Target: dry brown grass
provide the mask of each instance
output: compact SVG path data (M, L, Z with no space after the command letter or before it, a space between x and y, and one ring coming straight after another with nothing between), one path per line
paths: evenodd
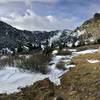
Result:
M86 59L93 59L100 60L100 53L94 53L96 54L91 54L81 55L75 58L74 59L73 61L76 65L77 66L63 76L61 80L62 84L62 88L63 87L65 88L69 90L68 91L66 94L68 94L68 100L99 100L100 96L99 92L100 94L100 63L96 63L92 64L87 61ZM75 91L75 93L72 92Z
M82 46L75 48L78 50L76 51L81 51L89 49L98 49L100 46L100 44L95 44L93 45L88 45Z
M57 55L71 55L71 52L67 50L65 50L61 49L63 50L58 50L58 51Z

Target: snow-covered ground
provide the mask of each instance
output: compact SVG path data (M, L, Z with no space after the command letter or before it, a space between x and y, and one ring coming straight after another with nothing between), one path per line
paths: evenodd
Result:
M62 58L71 59L71 57L67 56L55 56L51 59L53 60L49 63L53 63L52 64L48 66L51 71L46 75L44 75L40 73L30 73L19 69L14 67L10 67L8 66L0 70L0 93L9 93L7 94L20 91L21 90L17 88L19 88L26 87L24 86L31 85L36 82L40 80L42 80L46 78L48 78L56 85L60 85L60 79L59 77L63 75L66 71L60 70L59 71L56 67L56 65Z
M25 87L27 85L32 85L34 82L45 79L47 76L48 78L48 75L44 75L39 73L30 73L21 71L17 68L11 67L5 67L4 69L0 70L0 93L9 93L18 92L19 91L18 88L23 87Z
M62 59L66 59L66 62L71 61L71 56L56 56L54 57L53 58L51 62L49 63L53 64L49 66L49 68L51 71L50 70L50 75L49 79L56 85L60 85L60 76L61 76L66 72L68 71L66 69L65 71L57 69L56 66L61 60ZM70 66L70 65L69 64L69 66Z
M70 52L71 51L73 52L71 56L69 55L61 56L61 55L59 56L55 55L52 59L52 60L49 65L48 68L50 69L50 73L49 73L46 75L45 75L38 73L33 73L25 72L21 70L17 69L19 68L9 67L5 67L5 68L0 70L0 93L11 93L20 91L21 90L17 88L28 86L26 85L31 85L36 82L40 80L42 80L46 78L49 78L51 82L52 81L55 85L60 85L60 77L69 70L68 69L68 68L73 67L75 67L75 65L65 65L65 66L67 69L65 71L57 69L56 66L62 59L64 62L68 62L72 60L71 59L75 56L82 54L93 53L97 51L98 50L88 50L77 52L77 51L72 49L72 51L70 48ZM94 62L94 61L93 61L87 60L90 62ZM96 62L97 62L96 60L95 63Z

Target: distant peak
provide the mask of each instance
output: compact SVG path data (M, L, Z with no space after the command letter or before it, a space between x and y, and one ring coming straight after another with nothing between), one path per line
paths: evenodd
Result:
M100 13L95 13L94 16L95 19L100 19Z

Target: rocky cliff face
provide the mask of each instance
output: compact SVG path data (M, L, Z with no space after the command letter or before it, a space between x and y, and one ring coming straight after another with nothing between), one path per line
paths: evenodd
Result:
M77 41L78 39L80 41L80 45L88 44L99 43L100 43L100 14L98 13L97 13L93 16L94 17L84 22L81 26L76 28L73 32L72 34L76 34L77 37Z

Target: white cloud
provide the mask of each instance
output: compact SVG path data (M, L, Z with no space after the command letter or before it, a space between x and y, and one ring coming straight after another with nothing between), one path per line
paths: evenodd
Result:
M57 21L55 17L51 15L48 15L46 18L52 23L56 21Z
M73 17L68 19L69 18L64 19L60 19L51 15L47 16L40 16L36 14L32 11L28 9L25 14L26 15L22 16L16 13L15 12L11 13L5 17L1 17L0 20L4 21L19 29L29 30L33 31L34 30L49 30L47 31L51 30L62 29L67 28L65 29L70 28L74 28L72 27L76 28L74 26L76 26L76 24L74 25L74 23L77 23L78 21L78 19Z

